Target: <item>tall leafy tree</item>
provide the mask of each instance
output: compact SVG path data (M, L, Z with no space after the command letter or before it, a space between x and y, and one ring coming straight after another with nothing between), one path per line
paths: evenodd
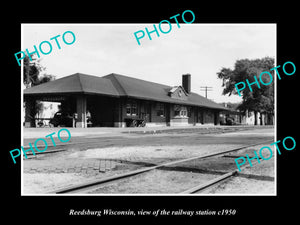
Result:
M30 61L29 56L28 58L27 54L23 60L23 83L26 88L30 88L30 87L38 85L42 83L48 82L55 79L55 76L47 74L41 74L45 69L46 68L42 67L39 60L36 60ZM43 109L43 103L39 101L35 101L35 103L32 107L32 115L30 116L34 117L36 113L40 113ZM24 106L25 108L25 102L24 104L23 108Z
M40 73L46 69L40 65L40 61L38 60L36 60L30 61L29 56L28 58L27 54L23 60L23 81L24 85L28 88L42 83L48 82L55 79L55 76L47 74L40 75L42 74Z
M238 94L234 84L241 82L247 82L244 80L248 79L250 84L255 81L254 76L259 80L259 76L262 72L267 71L271 73L273 78L271 78L266 74L262 76L263 83L269 83L270 79L274 78L274 71L269 70L274 67L274 58L270 57L266 57L261 59L245 59L237 60L235 64L233 69L227 68L223 68L217 73L218 77L223 80L223 95L229 94L229 96L233 94L236 95ZM246 83L246 88L241 91L242 98L242 102L238 109L244 111L248 110L250 111L254 111L255 119L255 124L257 124L257 112L264 113L269 113L273 115L274 111L274 80L268 86L264 85L260 83L260 88L255 84L251 85L252 93Z

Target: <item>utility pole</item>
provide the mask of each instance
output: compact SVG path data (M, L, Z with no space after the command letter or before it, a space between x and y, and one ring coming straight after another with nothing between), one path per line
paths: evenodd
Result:
M201 91L205 91L205 96L207 98L207 91L212 91L212 89L209 89L213 87L208 87L208 86L202 86L200 88ZM201 90L202 89L202 90Z

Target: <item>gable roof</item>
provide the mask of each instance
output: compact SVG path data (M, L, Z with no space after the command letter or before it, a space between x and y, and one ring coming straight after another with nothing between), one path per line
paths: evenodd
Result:
M112 83L108 80L100 77L88 75L80 73L77 73L72 75L68 76L52 81L35 86L24 90L24 95L41 94L61 94L72 93L93 94L99 94L113 96L119 96L118 92Z
M113 73L102 77L94 76L78 73L68 76L32 87L24 90L24 95L53 94L79 93L84 94L96 94L117 97L127 97L157 101L178 104L191 105L226 110L226 108L202 96L192 92L188 96L186 100L171 98L168 94L173 87L161 84L143 80Z
M120 94L125 96L142 99L155 100L162 101L166 100L167 95L171 87L169 86L143 80L126 76L112 73L103 77L112 81L114 85L117 84L117 87L122 87L118 90Z
M192 92L188 94L187 100L183 100L171 98L168 94L173 87L153 82L143 80L122 75L113 73L102 77L103 78L110 79L116 87L120 87L118 90L120 94L124 94L125 96L134 98L151 100L165 102L179 104L192 105L218 109L227 110L226 108L198 94Z
M182 86L176 86L172 87L169 91L169 93L174 93L179 89L184 92L185 95L188 96L188 94Z

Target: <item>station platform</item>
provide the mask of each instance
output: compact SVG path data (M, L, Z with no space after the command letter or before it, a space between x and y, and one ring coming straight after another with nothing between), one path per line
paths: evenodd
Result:
M71 133L72 137L81 136L86 136L95 137L99 136L103 137L107 136L111 137L112 136L118 136L123 135L127 133L134 133L138 134L143 133L147 134L162 133L168 133L173 131L182 132L194 131L199 130L199 131L204 130L208 131L209 130L214 130L227 131L231 130L235 131L241 129L241 130L250 129L273 128L275 126L271 125L260 126L246 125L229 126L219 125L215 126L211 125L203 125L201 126L182 126L146 127L127 127L123 128L109 127L98 127L82 128L78 128L66 127ZM51 128L46 127L42 128L23 128L22 133L23 139L28 139L44 137L49 134L54 132L56 133L64 127L53 127Z

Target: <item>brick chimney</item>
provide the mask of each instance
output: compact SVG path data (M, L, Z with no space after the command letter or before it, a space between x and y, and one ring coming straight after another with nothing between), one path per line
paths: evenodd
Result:
M182 77L182 86L187 93L189 94L191 91L191 75L189 74L183 74Z

